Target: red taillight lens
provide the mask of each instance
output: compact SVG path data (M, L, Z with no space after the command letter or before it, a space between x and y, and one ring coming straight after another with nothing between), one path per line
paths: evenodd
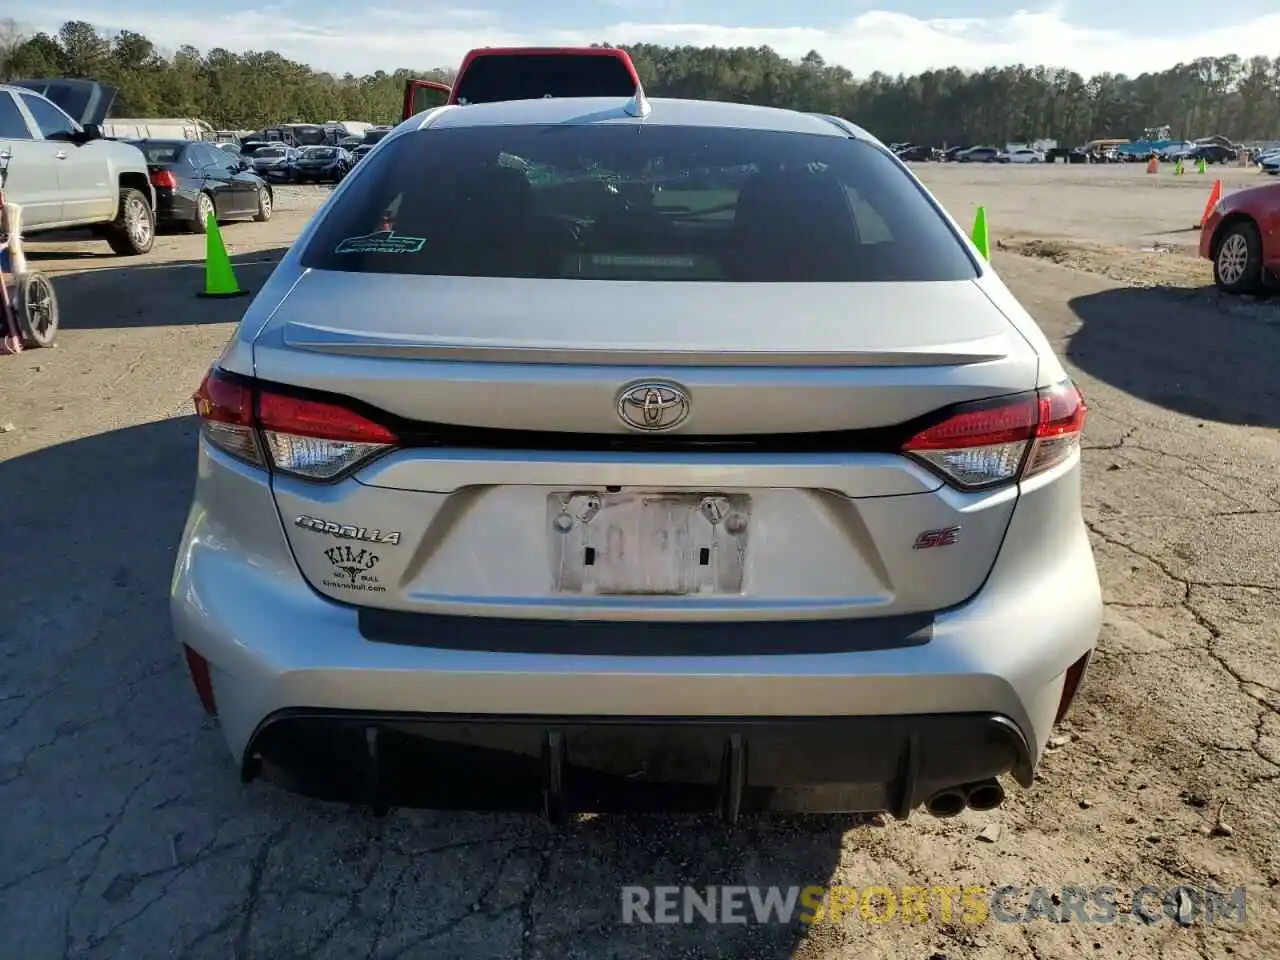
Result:
M1054 725L1061 723L1068 713L1078 693L1086 673L1092 655L1092 651L1083 656L1066 671L1059 707L1055 717Z
M1024 478L1037 475L1063 462L1079 450L1087 412L1087 406L1078 388L1069 380L1039 391L1039 422L1036 429L1036 439L1023 474Z
M183 648L191 679L204 710L211 717L217 717L217 706L212 684L211 673L209 662L192 648L184 643Z
M265 463L254 425L252 389L242 382L228 378L214 367L207 373L193 399L204 437L212 445L237 458L264 467Z
M949 418L916 434L902 448L904 452L925 464L954 486L967 490L983 489L1034 476L1063 462L1078 450L1086 409L1082 396L1069 379L1053 387L1000 400L961 406Z
M170 170L158 170L152 172L150 178L151 182L154 187L171 190L176 189L178 185L176 177Z
M270 465L279 471L308 479L330 480L399 443L395 432L337 403L299 398L226 375L215 367L206 377L194 399L204 435L210 443L237 458L256 465Z

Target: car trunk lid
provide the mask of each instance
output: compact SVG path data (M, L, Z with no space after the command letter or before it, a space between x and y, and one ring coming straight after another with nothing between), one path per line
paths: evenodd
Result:
M634 283L356 275L312 271L304 275L254 342L258 378L350 404L412 439L345 478L325 485L278 474L273 487L303 574L325 595L357 604L423 612L581 618L860 617L935 610L961 602L978 589L996 555L1017 496L1016 487L964 494L882 441L885 435L953 404L1028 391L1036 387L1037 355L974 281L809 285L766 284ZM638 432L619 415L622 396L636 383L669 385L688 400L687 420L657 437Z

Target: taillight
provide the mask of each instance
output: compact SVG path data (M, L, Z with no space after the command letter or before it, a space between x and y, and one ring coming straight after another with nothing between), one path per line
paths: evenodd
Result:
M274 465L278 470L311 479L331 479L359 463L390 449L397 441L396 435L385 427L336 404L296 398L264 391L260 392L258 411L259 423Z
M215 367L208 372L193 398L197 415L200 420L202 434L210 444L239 459L260 466L266 466L255 428L253 413L253 390L244 383L227 377Z
M154 187L171 190L176 189L178 185L176 177L170 170L157 170L152 172L150 178L151 182Z
M1077 387L1068 379L1052 387L997 400L961 405L945 420L917 433L903 447L903 452L919 460L954 486L966 490L983 489L1035 476L1067 460L1079 447L1087 408Z
M194 399L205 439L220 450L251 464L265 466L306 479L330 480L396 445L399 439L393 431L337 403L297 397L229 376L214 368L206 377Z

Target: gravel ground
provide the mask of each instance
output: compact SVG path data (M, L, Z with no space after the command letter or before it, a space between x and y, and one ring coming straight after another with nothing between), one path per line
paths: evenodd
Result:
M1143 164L1070 165L1060 164L992 165L986 164L920 163L911 165L917 175L964 226L971 224L978 205L985 205L992 235L1014 234L1045 238L1064 238L1135 248L1147 248L1159 244L1185 249L1195 247L1199 239L1196 229L1215 180L1221 179L1226 192L1280 181L1255 169L1214 165L1205 176L1191 171L1175 177L1171 165L1163 165L1157 175L1147 175Z
M1154 182L1132 168L921 166L922 176L963 223L984 203L999 241L995 266L1065 355L1092 405L1085 450L1085 508L1105 586L1108 613L1097 660L1076 712L1028 792L1012 786L1005 808L946 821L870 822L850 817L753 819L735 831L692 818L592 818L554 831L531 818L396 811L383 820L239 782L217 730L201 716L167 625L168 575L191 490L194 438L188 396L231 333L243 302L198 300L202 238L166 235L143 261L115 259L100 242L54 239L32 245L37 265L55 276L65 325L57 348L0 360L0 533L11 561L0 609L0 953L16 958L417 958L882 957L909 960L1274 958L1280 945L1275 889L1280 881L1280 559L1280 384L1273 370L1280 343L1273 304L1222 304L1187 274L1153 279L1142 272L1143 245L1197 218L1209 185L1196 175ZM999 922L970 913L874 923L853 910L843 923L622 925L622 884L891 885L1019 887L1005 905L1025 911L1030 889L1106 884L1119 888L1114 922ZM224 228L242 285L257 287L325 194L322 188L281 188L274 221ZM1143 913L1131 893L1143 887L1246 888L1247 916L1224 923Z

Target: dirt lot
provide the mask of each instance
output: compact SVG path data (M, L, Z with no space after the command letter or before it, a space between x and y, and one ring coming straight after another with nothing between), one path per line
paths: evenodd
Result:
M56 275L65 326L58 348L0 359L0 541L8 545L0 625L0 957L243 958L881 957L902 960L1133 958L1274 958L1280 951L1280 558L1279 305L1223 303L1191 278L1143 278L1141 246L1198 218L1209 183L1194 175L1155 184L1131 168L931 167L922 176L963 223L981 202L1010 252L1033 240L1062 244L1063 256L996 254L995 265L1067 358L1090 400L1085 499L1109 606L1097 661L1076 711L1028 792L1014 787L1004 809L945 821L869 822L846 817L752 820L735 831L692 819L594 818L555 831L532 819L395 810L384 821L239 782L216 728L202 718L167 627L168 577L190 493L195 440L187 397L232 330L244 301L199 301L201 239L166 237L145 261L120 261L95 242L36 243L38 266ZM928 922L871 922L853 911L842 924L621 925L621 885L1019 886L1006 903L1017 912L1033 887L1114 885L1120 910L1113 923L944 920L936 906ZM224 231L244 286L259 286L322 193L290 191L272 224L230 224ZM1130 911L1131 892L1143 887L1247 888L1246 918L1210 924ZM1070 254L1075 248L1105 250L1092 261Z

